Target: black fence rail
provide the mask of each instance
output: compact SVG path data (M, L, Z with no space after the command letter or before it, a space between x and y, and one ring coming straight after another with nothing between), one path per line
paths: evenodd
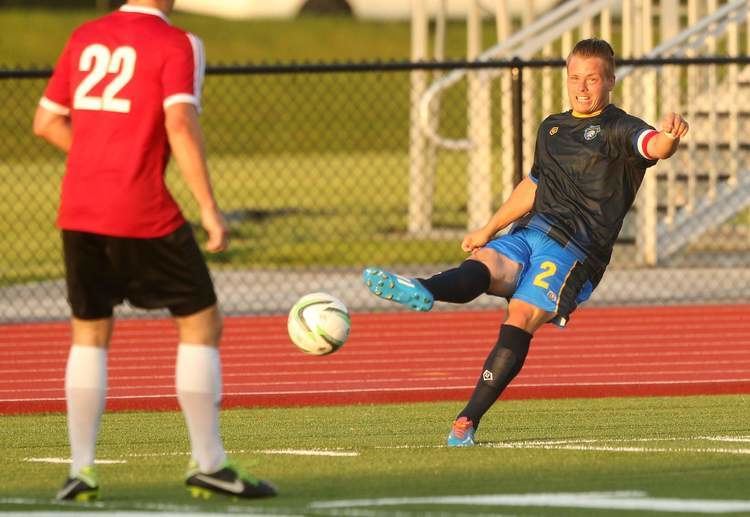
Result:
M502 198L503 152L520 157L525 135L546 115L538 111L526 118L519 107L548 95L561 98L563 61L523 61L473 63L347 63L209 67L204 89L202 121L212 177L233 234L228 252L207 256L225 312L248 314L284 313L301 294L322 290L339 296L354 310L382 310L393 308L370 296L358 280L361 268L373 264L391 267L405 274L427 275L464 259L459 243L467 227L467 153L434 149L434 191L432 195L432 231L427 234L409 233L410 132L416 122L410 118L411 74L420 71L436 77L452 69L493 70L492 99L514 96L517 108L510 126L501 123L501 102L494 102L483 111L492 121L492 178L488 185L496 209ZM30 123L50 70L0 70L0 158L0 322L67 318L59 233L54 224L65 156L32 135ZM636 252L632 239L624 238L615 253L615 260L590 304L640 304L746 302L750 291L750 216L741 209L728 220L668 259L649 267L633 257ZM459 139L467 133L466 81L462 81L441 96L438 131ZM684 70L747 65L750 58L711 58L622 61L640 67ZM167 182L202 239L194 204L177 171L170 167ZM532 98L524 97L524 81L538 82L537 73L555 70L554 91L535 91ZM513 131L517 149L502 149L503 131ZM467 307L498 306L503 301L485 296ZM505 90L498 78L515 68L517 79ZM140 316L145 313L124 306L119 315ZM522 159L514 160L515 177L524 174ZM742 161L739 174L748 174L748 163ZM625 237L633 234L633 221L624 230ZM637 106L628 110L640 116Z

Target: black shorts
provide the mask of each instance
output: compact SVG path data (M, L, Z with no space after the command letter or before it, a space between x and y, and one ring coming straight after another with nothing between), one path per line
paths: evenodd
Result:
M115 237L77 231L63 230L62 234L69 304L75 317L81 319L99 319L112 316L114 307L126 300L133 306L146 309L168 308L173 316L189 316L216 303L216 297L211 278L204 259L196 242L190 225L186 223L171 234L159 238L147 239Z

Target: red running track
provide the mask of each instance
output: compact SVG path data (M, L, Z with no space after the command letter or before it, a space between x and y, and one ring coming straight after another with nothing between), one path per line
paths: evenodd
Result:
M296 350L286 336L284 317L227 317L222 352L225 407L278 406L365 403L387 403L467 399L474 385L485 357L495 341L501 314L496 311L441 312L354 314L350 341L336 354L320 357L308 356ZM653 308L585 308L576 312L568 329L561 330L549 325L537 333L523 371L502 396L507 399L750 393L750 305ZM67 322L40 324L0 325L0 414L64 411L64 373L69 337ZM170 320L124 320L117 323L110 355L108 409L177 409L173 380L177 334Z

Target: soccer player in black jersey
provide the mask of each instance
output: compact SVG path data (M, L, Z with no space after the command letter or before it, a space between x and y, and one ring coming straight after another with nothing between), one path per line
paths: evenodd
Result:
M485 292L509 299L506 319L501 326L497 342L487 358L475 389L468 403L453 423L447 442L447 446L471 446L481 418L523 366L533 334L547 321L564 327L577 305L587 300L602 277L610 258L615 241L648 167L673 155L689 126L680 114L668 113L662 117L659 130L610 103L610 95L615 83L613 49L605 40L593 38L579 41L567 58L567 89L571 110L547 117L539 127L532 170L484 227L466 234L460 246L470 255L460 266L425 279L408 278L377 268L368 268L363 273L364 282L374 294L421 311L431 310L434 300L465 304ZM499 238L495 235L512 224L510 231Z

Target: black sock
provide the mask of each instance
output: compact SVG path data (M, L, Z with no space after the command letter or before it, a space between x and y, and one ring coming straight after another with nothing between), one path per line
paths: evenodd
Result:
M486 292L490 285L491 277L490 272L486 265L477 260L467 259L460 266L437 274L427 279L417 279L427 290L431 292L435 300L456 303L466 303Z
M522 367L529 349L530 342L533 336L524 330L514 326L505 324L501 326L497 343L486 359L483 371L467 405L459 414L457 418L464 416L471 419L476 429L482 417L493 404L513 378L518 374Z

